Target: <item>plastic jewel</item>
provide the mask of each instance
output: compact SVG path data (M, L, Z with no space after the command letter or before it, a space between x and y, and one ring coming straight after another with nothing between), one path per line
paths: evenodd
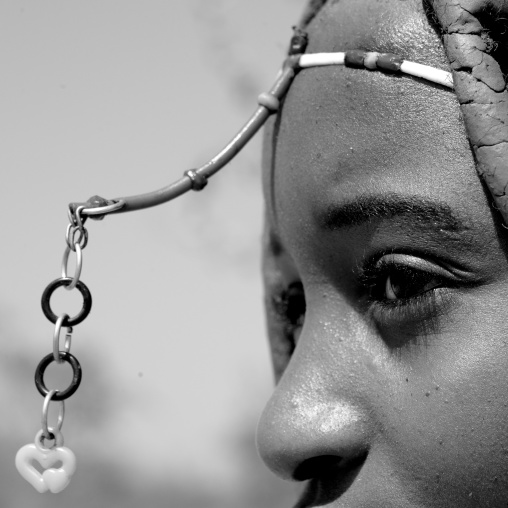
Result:
M34 444L29 444L22 447L17 453L15 462L18 470L22 477L28 481L38 492L43 493L49 491L53 493L58 493L65 489L70 482L72 476L76 469L76 458L73 452L68 448L63 446L63 437L60 432L50 429L54 438L54 443L50 448L46 448L43 444L44 438L42 430L37 433ZM41 472L34 466L37 462L43 471ZM53 467L57 465L60 467Z

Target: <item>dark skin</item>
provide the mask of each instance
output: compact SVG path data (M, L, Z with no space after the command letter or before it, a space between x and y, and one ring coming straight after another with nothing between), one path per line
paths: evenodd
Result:
M302 71L294 81L279 117L267 129L264 148L264 184L267 212L264 266L270 336L278 385L259 422L258 449L270 469L287 480L311 480L299 506L368 507L502 507L508 504L508 330L505 319L508 302L508 266L502 227L477 173L454 93L410 78L335 66ZM342 0L326 7L310 25L308 53L361 49L396 53L410 60L446 69L447 63L441 44L417 0ZM284 290L302 286L298 308L305 307L305 315L285 322Z

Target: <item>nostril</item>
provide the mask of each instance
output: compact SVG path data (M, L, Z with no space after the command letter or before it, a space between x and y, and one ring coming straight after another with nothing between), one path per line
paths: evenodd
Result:
M324 456L313 457L306 460L297 467L293 474L293 478L297 481L303 481L315 478L319 478L328 474L332 470L337 470L340 466L343 460L340 456L328 455L322 455Z
M298 481L310 480L308 485L299 503L297 503L296 508L302 508L327 505L337 499L348 490L355 480L359 473L367 457L367 453L351 458L343 458L339 456L325 455L311 458L306 460L297 467L293 474L293 478Z
M293 479L297 481L302 481L311 479L344 474L353 469L360 467L366 461L367 453L355 457L349 458L344 458L334 455L324 455L310 458L301 463L296 469L293 474Z

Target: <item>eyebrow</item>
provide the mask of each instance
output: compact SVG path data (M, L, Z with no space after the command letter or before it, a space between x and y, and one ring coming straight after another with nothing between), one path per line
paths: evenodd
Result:
M426 199L414 196L404 196L394 193L379 195L362 195L349 202L330 206L318 216L318 221L325 229L334 230L356 226L375 220L387 219L398 216L408 219L417 225L450 232L459 232L469 228L468 223L458 217L446 203Z

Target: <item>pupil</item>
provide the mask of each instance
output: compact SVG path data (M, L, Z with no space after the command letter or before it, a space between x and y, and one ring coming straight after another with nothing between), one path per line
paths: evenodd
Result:
M399 298L400 286L394 283L393 277L392 276L388 276L386 280L386 286L385 295L388 300L394 300L398 298Z
M385 298L388 300L405 299L413 297L423 293L434 286L435 277L420 273L405 273L401 271L392 273L387 277L386 282Z
M422 284L420 284L418 280L414 280L414 278L410 277L406 274L394 273L396 274L391 274L388 278L388 282L390 286L390 292L392 296L392 299L399 299L408 298L417 294L422 290ZM388 295L386 296L390 299Z

